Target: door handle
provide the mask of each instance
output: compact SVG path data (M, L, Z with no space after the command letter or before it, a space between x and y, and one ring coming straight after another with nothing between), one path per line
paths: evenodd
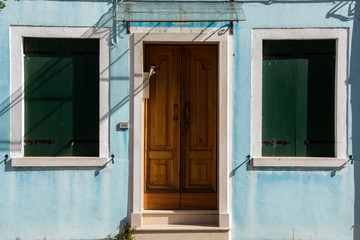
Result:
M179 105L175 104L173 106L173 120L176 121L178 120L178 115L177 113L178 109L177 111L178 107L178 106Z
M189 127L189 113L190 115L189 108L190 108L189 103L186 103L185 106L185 127L184 125L185 129L188 129Z

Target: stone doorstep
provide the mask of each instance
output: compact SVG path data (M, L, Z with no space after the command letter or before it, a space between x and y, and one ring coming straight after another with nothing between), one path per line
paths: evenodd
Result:
M148 226L166 226L170 227L170 226L179 228L179 226L184 226L188 227L195 226L208 226L217 227L219 219L218 211L188 211L184 210L172 211L160 211L148 210L143 212L142 217L142 227L150 228Z
M185 210L169 211L145 210L142 214L143 222L142 226L137 228L135 238L137 240L184 240L182 239L191 240L228 240L230 228L226 227L218 227L218 217L219 219L218 211L187 211Z
M138 233L144 233L165 232L172 232L176 233L193 232L205 233L218 232L226 232L230 231L230 228L224 227L219 227L215 225L187 225L181 224L183 225L175 224L169 224L167 225L146 225L142 227L137 228L136 231Z
M221 228L216 226L196 225L174 225L170 224L168 225L150 225L138 228L137 228L135 236L135 240L229 240L229 234L230 228Z

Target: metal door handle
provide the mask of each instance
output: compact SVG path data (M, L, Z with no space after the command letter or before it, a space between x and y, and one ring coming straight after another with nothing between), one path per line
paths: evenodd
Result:
M176 104L174 104L173 107L173 120L176 121L178 120L177 109L178 109L178 105Z
M185 107L185 127L184 125L185 129L188 129L189 127L189 113L190 115L189 108L190 107L188 102L187 104L186 102Z

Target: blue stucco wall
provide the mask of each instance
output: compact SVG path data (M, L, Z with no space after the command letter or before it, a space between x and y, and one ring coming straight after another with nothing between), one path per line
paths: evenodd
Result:
M240 240L327 239L339 240L360 239L360 200L360 167L356 160L353 166L349 162L345 168L340 170L310 169L252 169L246 162L246 156L250 154L251 134L250 130L251 118L250 98L251 80L251 28L349 27L349 70L348 151L357 161L360 157L360 126L357 120L360 116L360 98L357 93L360 92L360 46L359 1L326 2L318 3L309 1L303 2L298 1L293 3L243 3L247 20L234 24L234 55L233 110L233 152L232 187L232 222L231 229L232 239ZM91 239L102 238L109 234L115 234L120 223L126 220L128 210L129 170L128 143L128 131L118 131L117 123L129 120L129 40L124 27L121 23L117 28L118 37L111 36L117 44L111 46L111 92L110 129L111 153L115 154L115 164L102 169L62 169L12 168L8 165L0 164L0 239L70 239ZM0 162L5 154L9 154L9 25L93 26L109 26L114 31L112 17L113 2L103 1L45 1L11 1L6 1L7 7L0 12L0 97ZM220 27L227 23L199 23L183 25L185 27ZM181 25L157 24L156 26L178 27ZM154 24L137 24L141 26L154 26Z
M354 62L354 54L358 54L358 29L353 28L354 23L358 24L358 12L359 7L355 1L348 2L312 3L302 3L244 4L247 21L235 24L234 42L235 62L234 78L233 137L233 168L237 169L233 177L233 216L232 233L233 239L247 239L252 240L279 239L360 239L359 234L353 235L354 229L358 229L358 221L354 223L354 211L357 216L354 206L354 189L358 183L354 182L354 166L348 163L345 169L338 171L319 169L253 169L245 164L238 168L250 153L251 133L243 129L250 129L250 120L251 39L251 28L296 28L319 27L349 27L350 34L349 38L351 66L350 71L351 75L349 95L356 96L359 89L351 85L359 85L358 59ZM351 120L357 123L358 111L354 112L359 105L359 101L350 100L348 120L349 120L349 147L348 152L357 158L358 153L352 149L359 149L359 141L352 141L353 134ZM360 199L355 199L357 203Z
M11 163L0 165L0 239L45 239L96 239L105 238L108 234L115 235L118 231L117 227L126 220L128 208L128 131L118 131L117 123L129 121L129 109L128 99L129 91L128 40L120 24L119 27L118 45L111 47L111 64L110 129L111 153L115 154L115 164L109 164L107 168L91 169L11 168ZM9 46L9 25L89 26L105 26L112 27L112 2L104 1L6 1L6 8L0 12L0 70L0 90L4 93L0 97L0 162L5 154L9 154Z

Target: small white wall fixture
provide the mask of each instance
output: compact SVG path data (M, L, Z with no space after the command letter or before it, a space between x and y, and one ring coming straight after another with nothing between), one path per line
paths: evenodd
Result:
M253 29L252 36L251 94L251 154L254 167L344 167L346 164L347 148L347 94L348 83L347 79L348 53L348 28L308 28L304 29ZM332 39L336 40L336 58L335 81L335 157L266 157L262 157L261 151L262 147L262 68L263 40L325 40Z
M109 158L109 97L110 75L110 29L106 27L62 27L40 26L10 26L10 123L10 155L13 167L89 167L104 166L107 162ZM63 38L86 39L99 39L99 48L100 52L99 59L99 141L99 157L24 157L23 145L24 129L24 74L23 51L23 37L46 38Z
M218 136L218 204L219 227L229 228L230 224L229 210L231 205L231 181L228 174L231 166L232 120L232 59L230 58L232 51L232 36L229 35L227 27L207 29L199 28L131 28L132 36L130 39L131 58L130 63L131 95L130 93L131 113L130 120L133 127L131 134L132 142L130 146L132 154L132 182L133 186L130 198L131 205L131 225L142 227L144 207L143 209L144 157L144 126L143 83L144 47L145 43L162 43L201 44L218 43L219 64L218 79L218 117L219 121L218 126L219 131Z

